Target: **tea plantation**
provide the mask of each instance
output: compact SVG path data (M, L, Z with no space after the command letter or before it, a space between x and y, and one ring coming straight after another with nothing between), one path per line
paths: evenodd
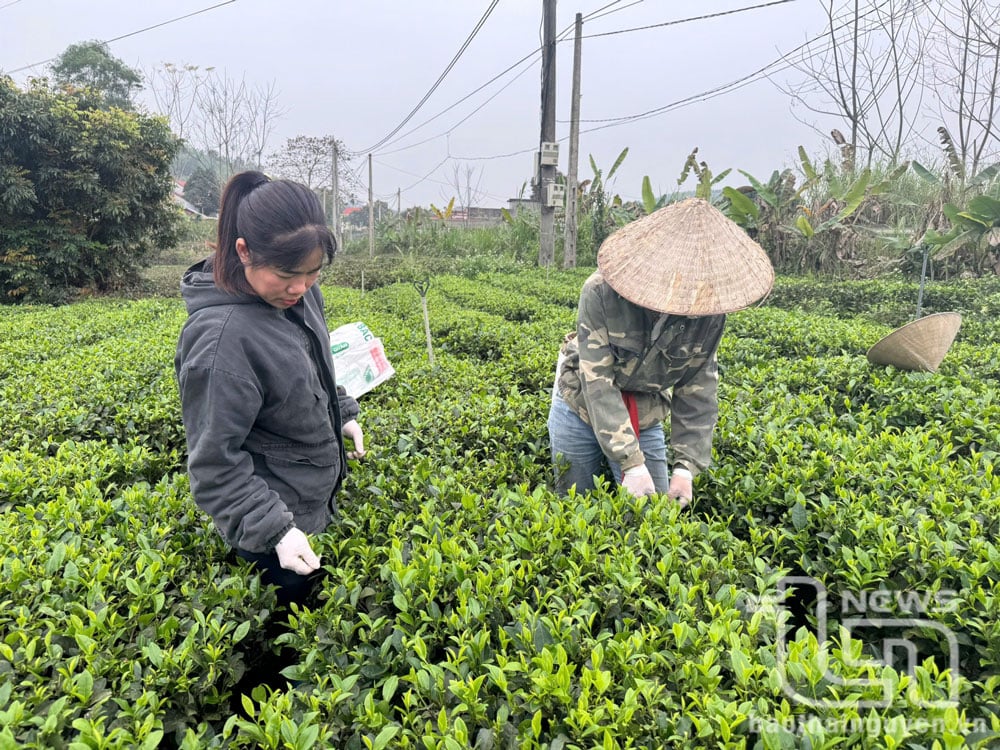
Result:
M330 327L361 320L383 339L397 376L361 399L368 456L352 465L337 523L314 541L328 574L314 603L296 611L273 643L275 595L227 551L189 495L172 357L185 314L178 298L0 310L0 748L590 748L949 748L994 746L1000 736L1000 478L996 471L1000 402L1000 283L989 281L932 284L924 295L924 312L959 310L964 326L937 374L870 366L866 348L914 315L918 290L911 283L780 280L766 305L731 315L720 353L722 384L714 470L696 480L694 505L681 512L667 498L634 499L606 484L589 496L558 497L551 493L546 418L558 342L573 323L583 271L433 278L427 298L436 364L429 365L420 298L412 284L395 284L368 291L325 286ZM260 656L281 645L294 654L287 688L254 687Z

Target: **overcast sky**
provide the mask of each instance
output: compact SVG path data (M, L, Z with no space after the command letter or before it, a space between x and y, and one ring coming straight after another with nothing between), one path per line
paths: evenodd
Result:
M419 109L373 157L374 194L394 206L400 189L402 206L444 204L453 195L456 170L464 184L469 166L483 206L502 206L530 180L540 135L542 0L501 0L487 16L493 0L169 0L0 0L0 68L22 84L28 75L45 75L48 62L73 42L110 40L111 53L140 72L167 63L213 66L258 85L275 84L283 114L267 151L276 151L288 137L334 135L356 152L377 145L402 124L454 61L452 68ZM624 147L630 151L610 186L625 199L639 199L643 175L648 175L657 194L674 191L686 156L695 146L714 174L732 167L731 184L746 184L738 169L766 181L774 169L796 164L799 144L816 157L828 153L828 139L798 119L809 117L824 134L838 124L795 109L780 86L801 76L784 64L771 68L771 78L753 75L824 33L825 17L821 0L557 0L557 138L561 141L560 170L567 171L574 17L583 14L580 180L592 177L589 156L606 173ZM367 186L367 161L362 157L353 163Z

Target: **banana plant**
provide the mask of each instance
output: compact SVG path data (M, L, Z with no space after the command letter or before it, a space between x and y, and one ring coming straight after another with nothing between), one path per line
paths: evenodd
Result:
M723 195L730 201L726 211L733 220L745 227L755 226L765 232L769 226L785 225L790 223L794 214L798 213L801 207L804 193L818 182L819 176L803 147L799 145L798 150L801 166L805 178L798 187L792 170L774 171L767 182L763 183L747 172L739 170L752 187L752 198L744 192L731 188L723 188Z
M713 174L705 161L698 162L697 157L698 149L696 146L688 156L683 166L682 171L677 181L677 185L681 186L692 173L697 177L697 183L694 196L714 203L714 188L731 173L732 169L726 169L717 175ZM642 207L647 215L679 198L679 193L663 194L657 197L652 189L651 182L649 176L644 176L641 189L642 199Z
M433 204L430 205L432 211L439 220L446 221L451 218L454 210L455 200L453 196L447 205L443 210L438 208Z
M644 210L646 214L650 214L666 205L668 198L666 194L656 197L652 189L651 182L648 175L643 177L642 188L642 201Z
M1000 247L1000 201L984 194L971 199L964 210L951 203L944 204L942 211L953 225L948 232L942 233L929 228L922 241L933 248L933 260L940 260L948 258L963 248L970 247L976 252L977 256L986 254L991 248Z
M591 215L591 228L594 248L597 248L617 225L617 211L623 206L619 195L609 196L605 186L620 166L630 150L626 147L620 153L605 176L598 167L592 155L588 156L594 176L592 180L581 183L579 187L581 194L579 204L581 211Z
M835 196L836 203L842 206L838 213L814 227L806 214L801 214L797 217L795 226L806 239L810 239L817 233L825 231L839 225L856 211L868 195L869 183L871 179L871 170L866 168L841 196Z
M713 198L713 188L730 174L731 169L726 169L717 175L713 175L706 162L697 160L698 149L696 146L687 157L677 184L682 185L692 173L697 177L697 184L695 190L695 196L711 202Z

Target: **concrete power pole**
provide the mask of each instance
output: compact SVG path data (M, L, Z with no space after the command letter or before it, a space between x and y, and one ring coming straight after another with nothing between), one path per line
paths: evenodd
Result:
M339 159L337 143L334 137L332 152L332 190L333 194L332 203L332 209L333 213L332 222L335 241L339 252L342 248L341 213L339 199L339 192L338 165Z
M375 240L374 239L374 211L372 169L372 157L370 153L368 156L368 190L369 220L368 225L369 241L370 257L374 257Z
M577 217L578 152L580 107L580 92L582 45L582 14L577 13L575 17L575 31L572 88L571 99L571 117L566 192L564 259L563 267L568 269L576 267L578 230Z
M555 144L556 58L555 26L556 22L556 0L543 0L543 39L541 101L541 142L538 156L539 166L540 233L539 267L551 267L554 263L554 221L555 207L549 204L549 187L555 183L557 164L545 163L542 152L546 151L545 144Z

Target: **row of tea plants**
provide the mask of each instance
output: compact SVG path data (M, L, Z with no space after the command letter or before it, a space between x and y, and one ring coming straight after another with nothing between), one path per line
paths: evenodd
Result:
M731 315L720 351L721 397L715 468L696 480L696 501L684 512L662 496L636 500L605 482L590 495L553 495L545 423L558 343L572 324L584 271L433 277L426 295L435 365L429 363L420 294L412 284L391 284L369 291L325 286L330 327L361 319L382 338L397 375L361 399L369 454L353 466L341 500L341 519L315 540L327 571L316 599L276 622L274 593L228 553L189 496L172 358L184 311L178 298L5 310L0 318L0 544L0 748L599 748L986 747L1000 735L1000 551L1000 479L994 473L1000 405L995 283L930 284L923 311L960 310L966 320L938 374L869 366L865 349L912 315L916 287L872 281L861 286L782 278L764 306ZM253 684L260 653L281 647L295 656L281 688Z

